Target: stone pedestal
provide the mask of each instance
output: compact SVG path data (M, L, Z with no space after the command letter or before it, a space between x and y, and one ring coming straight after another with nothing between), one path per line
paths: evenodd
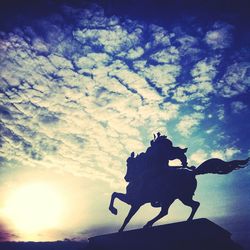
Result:
M158 226L145 229L140 229L98 236L89 238L89 243L87 248L91 250L243 250L240 246L231 240L231 233L212 222L207 219L197 219L190 222L182 222Z

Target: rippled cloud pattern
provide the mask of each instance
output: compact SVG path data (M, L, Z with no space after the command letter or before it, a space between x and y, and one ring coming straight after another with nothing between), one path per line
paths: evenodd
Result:
M78 9L64 5L60 13L37 20L29 26L16 27L12 32L1 32L0 37L1 74L0 83L1 88L0 97L1 165L6 166L44 167L68 172L93 179L101 179L113 185L120 185L124 172L126 159L132 151L139 153L145 150L154 133L159 131L168 135L176 145L189 147L189 163L196 165L210 157L221 157L228 160L235 156L248 154L249 143L241 132L246 130L246 118L249 114L247 95L249 91L250 81L250 67L249 48L245 47L239 49L235 44L235 26L218 20L204 25L194 18L172 24L167 27L117 16L106 16L103 9L95 5L85 9Z

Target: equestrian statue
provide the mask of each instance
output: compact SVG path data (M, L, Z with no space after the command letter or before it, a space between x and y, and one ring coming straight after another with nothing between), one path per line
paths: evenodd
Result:
M196 175L206 174L210 173L215 174L227 174L231 172L245 167L249 160L249 158L245 160L235 160L227 162L220 159L214 158L207 160L197 167L188 167L187 158L185 154L188 148L183 149L179 147L174 147L172 141L167 138L168 137L157 132L146 151L136 156L133 151L127 161L127 172L124 178L127 183L126 193L122 193L114 192L111 197L109 209L113 214L117 215L117 210L114 206L114 202L116 198L127 204L131 205L129 212L122 225L119 231L123 231L130 220L143 204L149 203L154 207L161 207L160 213L154 218L146 223L145 227L150 227L158 220L167 215L170 206L177 198L185 205L191 207L191 213L188 219L188 221L192 220L200 204L198 201L193 200L193 198L197 185ZM181 163L181 166L175 167L169 166L169 161L178 159Z

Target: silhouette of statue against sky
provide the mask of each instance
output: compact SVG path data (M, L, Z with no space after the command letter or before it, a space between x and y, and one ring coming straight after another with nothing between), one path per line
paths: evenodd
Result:
M161 207L160 213L154 218L146 223L145 227L150 227L157 221L166 215L171 204L178 198L183 204L192 208L192 210L188 220L192 220L200 204L198 201L192 200L197 186L196 175L212 173L215 174L227 174L235 170L243 168L248 163L249 159L243 160L237 160L226 162L220 159L214 158L207 160L197 167L188 167L187 158L185 154L187 152L187 148L174 147L172 142L168 137L157 132L146 151L136 155L133 151L127 161L127 172L124 178L128 183L125 194L116 192L112 194L109 208L112 213L116 215L118 210L114 207L114 202L116 198L132 206L122 226L119 231L123 231L130 220L142 205L149 203L154 207ZM181 163L181 166L169 166L169 161L178 159Z

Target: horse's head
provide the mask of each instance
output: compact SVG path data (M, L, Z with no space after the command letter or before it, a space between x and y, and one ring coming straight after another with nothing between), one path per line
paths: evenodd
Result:
M130 176L128 174L128 170L126 174L124 177L124 178L126 182L130 182L131 180Z
M135 165L135 154L133 151L130 156L127 160L127 172L125 176L124 177L125 181L130 182L131 180L131 173L134 166L132 165Z
M139 164L140 164L138 160L135 156L134 151L128 159L127 162L127 170L126 174L124 178L127 182L131 182L132 181L136 178L137 178L140 173L139 174L140 169L139 166L140 168ZM141 155L138 157L142 157Z
M135 166L132 165L134 164L127 164L127 171L125 176L124 177L125 181L128 182L129 182L133 180L134 172L133 174L134 170L133 172Z

